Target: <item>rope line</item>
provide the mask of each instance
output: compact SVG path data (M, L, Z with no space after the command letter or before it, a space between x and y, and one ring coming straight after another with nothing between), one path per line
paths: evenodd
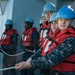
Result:
M8 70L13 69L15 69L15 66L11 67L5 68L0 69L0 71Z
M14 56L12 57L17 56L24 54L25 52L24 51L20 53L12 55L11 55L7 53L1 49L0 50L6 55L11 57Z
M25 53L25 51L22 52L17 54L12 55L7 53L1 49L0 50L6 55L12 57L21 55ZM29 52L34 54L36 52L29 50L28 49Z

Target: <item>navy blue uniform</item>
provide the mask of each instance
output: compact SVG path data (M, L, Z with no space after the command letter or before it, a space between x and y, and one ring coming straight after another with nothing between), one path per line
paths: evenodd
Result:
M33 46L30 46L24 47L21 42L21 46L22 50L24 50L26 53L23 55L23 61L25 61L34 53L28 52L25 51L25 49L28 49L32 51L34 50L37 51L39 47L38 48L38 44L39 34L35 31L33 31L32 34L32 38ZM34 75L34 72L32 68L28 69L21 70L21 75Z
M64 42L61 44L49 54L47 54L46 56L43 57L40 57L41 56L41 50L39 50L38 52L36 52L37 53L30 57L34 60L31 61L32 67L34 67L34 68L45 68L45 69L51 69L54 66L60 63L61 62L66 59L66 58L72 55L75 54L75 38L74 37L70 37L66 39ZM59 75L75 75L75 72L60 72L60 73L58 73ZM35 58L37 58L35 59ZM39 57L38 56L39 56ZM38 57L38 58L37 57Z

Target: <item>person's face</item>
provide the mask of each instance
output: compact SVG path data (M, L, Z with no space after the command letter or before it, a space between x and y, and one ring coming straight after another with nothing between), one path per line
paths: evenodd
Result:
M49 11L51 12L45 12L45 16L47 21L49 21L51 16L53 13L53 11Z
M28 22L24 22L24 25L26 30L30 29L30 26Z
M58 27L58 25L57 21L53 21L52 23L51 21L51 29L53 33Z
M8 31L12 29L12 25L6 25L5 27L6 31Z
M26 22L24 22L24 26L26 30L27 29L29 28Z
M70 19L68 19L60 18L62 19L58 19L58 26L61 31L67 29L69 24L70 24Z
M45 23L47 21L45 16L43 17L42 18L42 23Z

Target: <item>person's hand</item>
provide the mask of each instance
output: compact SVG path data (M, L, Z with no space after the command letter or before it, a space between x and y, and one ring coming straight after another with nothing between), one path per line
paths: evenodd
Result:
M28 52L29 52L29 49L26 48L25 51Z
M15 68L17 70L21 70L25 68L25 62L21 62L17 64L16 63Z
M22 62L15 65L15 69L18 70L20 70L30 68L32 67L30 61L33 59L29 58L26 62Z
M28 69L26 68L31 68L32 66L30 62L31 62L32 58L29 58L25 63L25 68Z

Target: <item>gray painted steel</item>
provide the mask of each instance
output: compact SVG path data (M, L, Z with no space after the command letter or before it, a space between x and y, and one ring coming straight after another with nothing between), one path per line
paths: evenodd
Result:
M3 59L3 53L0 52L0 69L2 69L2 65ZM0 71L0 75L2 75L2 71Z

